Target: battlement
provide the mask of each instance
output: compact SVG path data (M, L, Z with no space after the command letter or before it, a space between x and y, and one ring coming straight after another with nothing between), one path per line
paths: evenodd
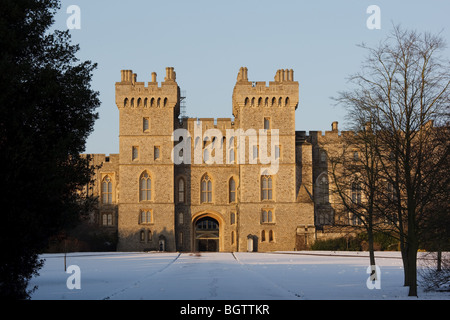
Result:
M294 71L291 69L278 69L274 79L276 83L277 82L293 82L294 80Z
M294 80L294 73L293 69L278 69L276 73L274 80L275 83L286 82L293 82ZM237 80L238 83L243 82L249 82L248 79L248 68L244 67L241 67L238 73ZM265 85L265 82L257 82L256 85Z
M291 69L278 69L273 80L268 84L264 81L256 81L252 82L248 80L248 69L245 67L241 67L238 74L236 84L233 93L233 113L235 117L239 114L238 109L242 107L285 107L297 109L299 100L299 83L294 80L294 71Z
M338 122L336 121L331 124L332 130L330 131L324 131L326 132L318 131L309 131L308 133L305 131L296 131L296 143L302 143L306 141L314 144L318 143L333 142L333 143L338 142L342 138L348 136L355 135L355 132L351 131L339 131L338 126Z
M179 99L180 95L178 86L176 82L176 74L173 67L166 67L166 76L164 80L160 85L157 81L157 73L153 72L151 75L151 80L147 83L137 81L137 75L131 70L121 70L121 81L116 83L116 104L119 109L123 108L158 107L174 107L179 105Z

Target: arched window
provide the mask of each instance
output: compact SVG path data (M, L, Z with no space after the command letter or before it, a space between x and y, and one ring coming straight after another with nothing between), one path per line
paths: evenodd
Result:
M147 108L148 106L148 98L145 98L144 101L144 107Z
M138 98L137 103L137 107L141 107L142 103L142 99L140 98Z
M124 107L128 107L129 103L129 99L127 98L125 98L124 103Z
M273 242L274 240L274 235L273 230L270 230L269 233L269 242Z
M233 164L235 161L235 151L234 140L235 142L234 136L231 136L228 143L228 153L227 164Z
M236 184L234 178L231 178L229 182L229 202L231 203L236 202Z
M208 162L210 158L210 150L205 148L203 152L203 159L205 163L209 163Z
M155 106L155 99L153 98L151 98L150 106L153 107Z
M289 103L290 101L288 96L285 100L285 106L289 106Z
M261 242L265 242L266 241L265 230L262 230L261 235Z
M157 101L157 107L160 107L161 105L161 98L158 98Z
M149 224L153 223L152 211L150 210L142 210L140 214L139 224Z
M258 106L262 106L262 97L259 97L258 102Z
M265 99L265 107L268 107L269 103L269 99L267 96Z
M262 176L261 179L261 199L264 200L272 200L272 177L270 176Z
M133 97L131 100L131 107L134 107L134 103L135 99Z
M280 97L278 101L278 106L281 107L282 105L282 98Z
M244 102L245 106L247 106L249 105L249 99L247 96L245 99L245 104Z
M140 232L140 240L141 242L145 242L145 232L146 231L142 230Z
M230 149L229 154L229 163L227 164L234 164L235 160L235 153L234 148L232 149Z
M201 203L211 203L212 201L212 182L208 174L205 174L202 179L201 182Z
M184 203L185 201L185 183L183 178L180 178L178 182L178 202L180 203Z
M149 174L146 171L141 175L140 180L140 201L150 201L152 198L152 193L151 178Z
M317 194L315 195L316 197L316 202L319 204L325 204L329 202L329 187L328 176L325 174L321 174L317 180L316 185L316 190Z
M167 107L168 103L168 99L166 97L164 100L164 107Z
M111 204L112 202L112 185L111 178L108 176L107 176L103 179L102 184L102 200L103 204Z
M356 204L361 204L361 187L360 183L356 182L354 182L352 183L352 187L351 194L352 202Z
M273 221L273 211L270 209L263 209L262 212L262 223L272 223Z
M251 105L252 107L255 106L255 98L253 97L251 101Z
M276 102L276 98L274 97L273 96L271 105L274 106Z

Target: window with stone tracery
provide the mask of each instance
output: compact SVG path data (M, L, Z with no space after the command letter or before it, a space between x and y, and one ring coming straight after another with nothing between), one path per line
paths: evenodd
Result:
M207 174L205 174L202 179L201 182L201 203L211 203L212 201L212 182L210 178Z

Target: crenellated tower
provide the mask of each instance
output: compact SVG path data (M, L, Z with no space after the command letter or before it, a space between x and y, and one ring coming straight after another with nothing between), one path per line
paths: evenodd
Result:
M255 130L257 135L261 135L260 129L267 134L267 148L271 158L278 160L278 170L274 173L265 174L264 164L252 165L249 157L260 156L259 151L263 147L259 138L258 145L248 151L245 163L239 165L240 187L240 203L239 207L240 227L242 234L255 234L264 239L266 235L272 232L278 235L272 243L259 240L260 250L271 250L275 243L293 248L297 246L297 238L305 239L304 232L306 226L314 224L314 208L311 201L305 201L297 195L300 187L302 172L296 161L296 147L295 114L299 101L299 83L294 80L294 71L290 69L278 69L273 80L268 83L264 81L249 81L248 68L242 67L239 71L233 93L232 101L233 105L234 125L245 132ZM271 223L266 224L264 220L258 224L260 212L271 212L274 217ZM278 131L278 146L274 148L271 141ZM265 193L265 188L271 191Z
M271 135L275 132L274 129L278 129L279 139L279 147L277 156L279 159L280 168L277 181L280 185L280 190L282 184L292 186L292 188L286 188L286 192L281 192L277 194L277 201L295 201L295 165L296 161L295 148L295 112L298 106L299 98L299 83L294 80L294 73L292 69L281 69L277 71L273 81L268 84L264 81L249 81L247 68L242 67L238 73L237 80L233 93L233 114L235 117L235 126L245 131L253 129L259 134L259 130L266 130L269 143ZM254 166L248 169L254 171ZM252 188L260 187L257 185Z
M153 71L150 82L137 82L137 75L130 70L121 70L121 81L116 83L116 104L120 113L120 127L119 146L120 150L119 165L120 179L119 186L120 198L118 210L119 214L118 228L119 232L119 250L136 250L136 244L140 245L142 250L157 250L162 249L172 251L176 250L173 231L174 217L174 201L173 197L174 183L174 166L170 156L174 145L171 140L172 134L177 124L180 111L180 90L177 84L174 68L167 67L164 82L157 83L157 74Z

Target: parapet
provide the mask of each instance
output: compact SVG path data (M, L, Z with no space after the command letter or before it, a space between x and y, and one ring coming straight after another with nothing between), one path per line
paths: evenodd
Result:
M309 131L307 134L306 131L296 131L296 144L304 143L305 141L313 144L330 142L331 143L335 142L339 142L340 139L344 137L349 137L355 135L356 133L352 131L339 131L338 122L334 121L331 125L331 131L324 131L326 132L318 131Z
M132 70L121 70L121 82L124 83L129 83L133 84L136 82L137 76L138 75L134 74Z
M269 82L268 86L265 81L248 81L248 69L245 67L241 67L238 73L236 84L233 91L233 114L235 117L239 114L238 109L242 107L293 107L297 110L299 99L299 83L294 80L294 71L291 69L281 69L277 70L274 81Z
M134 74L132 70L121 70L121 81L116 83L116 85L128 85L141 86L145 86L145 82L137 82L137 75L135 72ZM176 83L176 72L175 72L173 67L167 67L166 70L166 76L163 83L166 82L172 83ZM151 77L151 81L147 82L149 86L153 86L158 83L157 82L157 74L156 72L152 72Z
M276 82L290 82L294 81L294 71L291 69L281 69L277 70L274 80Z
M151 81L149 81L147 87L145 82L137 82L137 75L131 70L121 70L121 81L116 83L116 104L118 108L137 107L174 107L179 105L180 91L176 82L176 74L173 67L167 67L165 80L161 84L161 86L158 85L156 72L152 72L151 77Z
M175 72L173 67L167 67L166 70L166 74L165 81L174 81L175 83L176 79L176 72Z
M237 80L237 82L241 82L244 81L248 82L248 69L245 67L241 67L238 73Z

